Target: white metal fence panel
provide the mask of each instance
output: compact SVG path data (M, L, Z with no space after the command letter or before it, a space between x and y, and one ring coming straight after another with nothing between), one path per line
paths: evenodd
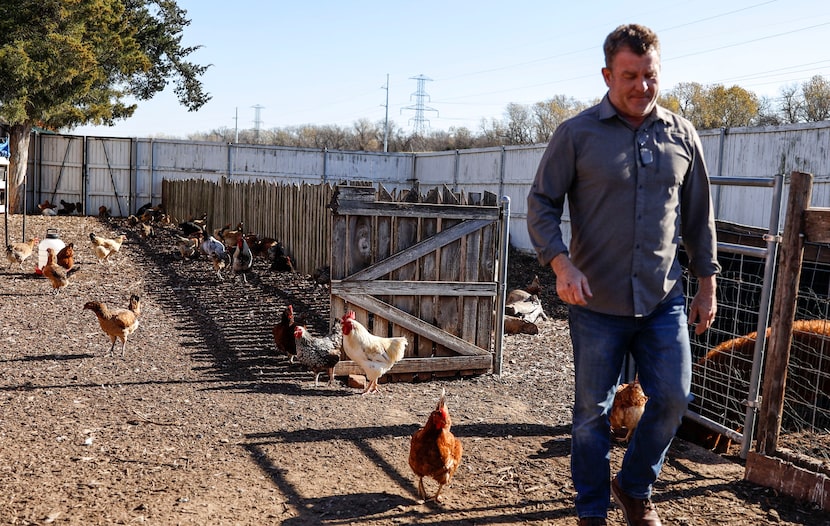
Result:
M325 151L325 169L323 181L362 180L382 183L387 186L404 184L411 186L413 159L413 154L362 152Z
M132 140L107 138L88 137L86 141L86 175L87 179L84 214L97 215L100 206L105 206L112 215L124 217L137 208L133 201L140 198L142 194L149 200L150 189L137 186L132 176Z
M82 137L64 136L48 134L40 134L33 139L41 160L37 167L37 177L28 177L29 182L33 181L32 192L34 209L37 210L36 204L48 199L52 204L58 204L59 210L61 200L71 203L82 201L83 185L83 177L84 141Z
M427 187L439 186L445 184L454 185L456 181L456 168L458 156L458 152L436 152L418 153L415 157L413 179L419 182L422 186Z
M230 175L234 181L246 182L263 179L271 180L288 184L306 182L312 184L322 182L325 166L325 159L322 151L316 150L276 147L267 147L251 145L228 145L232 159Z

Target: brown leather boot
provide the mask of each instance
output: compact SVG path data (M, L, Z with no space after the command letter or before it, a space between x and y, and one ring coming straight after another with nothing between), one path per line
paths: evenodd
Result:
M628 526L663 526L655 508L650 499L639 499L633 498L624 493L620 487L615 476L611 482L611 493L614 500L620 507L623 513Z

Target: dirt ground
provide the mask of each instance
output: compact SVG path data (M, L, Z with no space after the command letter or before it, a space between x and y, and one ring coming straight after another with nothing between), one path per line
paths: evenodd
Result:
M312 374L276 355L270 331L284 305L292 304L318 335L328 324L328 294L303 276L272 272L261 259L247 284L218 280L206 260L183 261L172 251L174 227L156 228L156 237L144 241L122 221L92 218L27 216L27 234L43 237L47 228L57 228L64 242L74 242L80 268L64 291L54 296L46 279L33 274L35 255L20 268L4 265L0 277L0 523L18 525L50 524L349 525L445 524L449 525L576 524L568 464L572 370L569 335L561 306L556 304L549 273L542 272L545 307L552 318L541 324L539 335L506 336L503 374L383 385L381 394L363 397L341 382L315 387ZM716 524L830 524L830 514L742 480L743 466L735 456L723 457L678 439L671 449L654 498L665 524L685 526ZM455 432L464 444L464 460L442 504L420 502L407 459L410 435L423 423L445 387ZM81 310L85 301L98 300L123 308L132 292L142 296L141 326L129 339L125 356L108 356L109 343L91 311ZM110 236L125 231L129 239L109 264L98 264L90 250L89 232ZM509 262L510 286L521 286L540 270L532 258L512 254ZM11 241L20 241L22 215L8 217ZM622 514L611 504L608 524L623 525ZM624 450L616 445L611 456L616 466Z

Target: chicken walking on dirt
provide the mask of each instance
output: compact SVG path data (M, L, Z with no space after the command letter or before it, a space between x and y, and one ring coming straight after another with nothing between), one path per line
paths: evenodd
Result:
M235 278L238 274L242 276L243 282L247 283L247 279L246 275L252 270L253 260L253 255L244 237L240 235L238 238L236 248L233 254L232 263L232 271Z
M289 362L293 362L297 354L296 345L296 341L294 333L296 326L294 315L293 306L289 304L281 314L280 321L272 327L272 332L277 352L289 356Z
M444 486L450 484L451 480L461 461L463 448L461 443L451 432L452 421L445 403L445 390L442 389L441 397L436 408L429 416L425 426L414 433L411 438L408 462L413 471L418 477L418 489L420 497L429 500L441 501L440 494ZM430 477L438 482L439 486L434 496L428 499L423 481L424 477Z
M68 285L68 276L72 273L56 263L56 254L54 249L50 247L47 250L47 261L42 270L43 275L49 280L53 289L53 294L57 294Z
M354 311L349 311L341 318L343 334L343 350L349 358L358 364L366 376L368 382L362 394L378 392L378 379L403 358L409 341L404 337L382 337L371 334L363 325L356 321Z
M99 262L109 261L109 258L115 253L119 251L123 243L126 239L126 236L122 234L112 239L99 236L94 233L90 233L89 235L94 252Z
M315 388L319 385L319 377L322 372L327 372L329 379L327 385L332 385L334 378L334 368L340 359L340 352L342 345L342 324L340 320L336 320L330 332L324 337L313 337L304 326L296 326L294 333L296 344L296 361L315 373Z
M120 339L122 343L121 355L124 357L127 337L136 330L139 324L138 318L140 314L140 297L134 294L130 298L128 308L111 310L103 302L93 301L87 302L82 309L91 310L96 316L100 326L104 332L111 340L111 346L109 351L111 357L115 347L116 341Z
M10 265L17 263L22 271L22 263L32 255L33 251L34 245L38 243L39 239L35 237L26 242L17 243L7 246L6 255Z

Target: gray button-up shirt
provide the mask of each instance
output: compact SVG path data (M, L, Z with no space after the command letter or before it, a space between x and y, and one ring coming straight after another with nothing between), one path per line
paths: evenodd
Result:
M681 236L690 261L690 271L694 276L709 277L720 270L716 257L716 236L708 176L698 135L689 121L658 106L636 131L619 115L605 96L601 102L558 126L542 158L528 197L528 230L540 264L547 266L556 255L566 251L574 264L586 275L593 294L586 305L591 310L612 315L633 316L649 315L663 300L682 294L681 270L676 254ZM570 215L572 236L569 248L565 245L560 227L566 196Z

